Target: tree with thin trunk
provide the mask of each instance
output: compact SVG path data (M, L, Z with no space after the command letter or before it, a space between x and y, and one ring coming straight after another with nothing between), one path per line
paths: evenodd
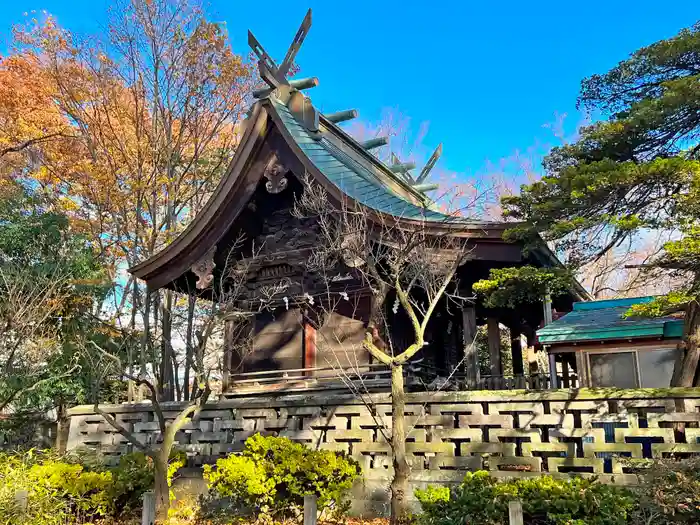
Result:
M351 207L346 203L336 204L330 201L326 192L307 177L304 182L304 190L295 204L293 213L298 217L314 217L319 225L319 240L308 260L309 271L320 277L325 286L318 303L330 313L333 309L334 297L342 296L334 280L339 271L349 270L372 294L368 325L362 346L376 361L390 368L392 406L390 443L394 473L391 485L391 522L396 525L407 518L410 467L406 449L407 426L405 416L405 395L404 372L426 344L426 330L437 309L447 303L456 307L463 299L458 296L457 270L469 257L470 249L464 241L452 235L437 232L425 221L419 221L416 226L404 229L396 217L382 216L366 208ZM405 345L397 346L390 336L386 302L394 298L392 309L396 312L400 309L410 321L412 335ZM452 233L458 230L458 215L466 209L462 209L444 219L452 225Z
M73 351L74 346L95 335L94 308L108 286L108 279L85 238L71 233L67 216L46 210L41 194L12 182L0 197L0 368L0 412L20 412L24 409L47 410L62 404L58 399L80 399L81 362Z
M239 323L244 325L257 314L272 305L287 288L288 284L284 279L260 288L254 300L250 297L247 286L247 277L252 266L257 264L263 245L247 250L245 236L241 234L234 240L222 268L208 276L199 288L190 291L190 303L202 303L197 307L191 307L193 318L191 330L196 341L188 355L187 369L192 372L191 383L187 384L188 396L178 407L178 414L171 420L167 418L162 405L164 399L163 374L157 374L155 369L141 369L138 374L132 374L120 357L120 353L92 342L84 351L93 357L95 368L101 368L94 384L94 410L104 418L107 423L124 436L136 447L152 457L154 463L156 507L158 520L167 518L170 501L167 474L170 457L175 446L176 435L186 423L196 418L217 386L221 371L221 335L227 323ZM159 425L161 440L157 446L143 442L125 426L101 408L99 394L102 380L116 376L131 381L136 385L145 388ZM149 339L147 332L142 341Z
M21 88L28 95L14 104L0 102L0 120L19 104L22 114L33 114L30 132L20 136L12 126L0 140L0 151L3 161L20 163L20 155L29 150L39 165L22 173L54 197L54 205L69 214L75 227L87 233L104 260L115 266L131 267L151 256L176 237L207 200L222 177L239 141L238 127L249 101L256 75L245 59L232 51L224 26L208 20L200 0L119 0L111 4L106 32L91 37L62 28L51 16L15 27L12 55L0 65L0 94L11 98L18 71L37 71L38 88ZM177 363L173 345L175 299L169 289L148 296L143 286L130 276L118 294L111 295L112 319L123 328L133 331L139 325L145 325L160 338L148 354L163 378L158 385L165 400L175 398L174 368ZM153 363L140 362L142 368Z

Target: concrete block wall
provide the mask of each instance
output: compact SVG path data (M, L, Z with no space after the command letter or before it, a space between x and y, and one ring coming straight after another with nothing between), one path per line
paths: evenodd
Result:
M581 390L423 393L407 395L406 414L413 487L423 487L431 483L458 483L466 471L484 469L499 477L578 474L595 475L607 482L629 484L639 480L621 457L643 458L666 457L672 454L700 454L700 389L643 389L637 390L585 389ZM187 424L177 436L178 445L188 453L190 467L196 467L242 449L245 440L255 432L284 436L312 447L344 451L356 459L363 468L363 481L359 483L353 498L356 512L368 514L385 513L392 468L390 458L391 399L387 394L373 394L367 404L349 395L316 395L295 395L230 399L207 405L198 419ZM134 447L88 406L71 409L68 449L84 446L96 448L114 460ZM142 442L155 445L160 437L157 420L150 404L102 406ZM164 404L167 419L175 419L179 404Z

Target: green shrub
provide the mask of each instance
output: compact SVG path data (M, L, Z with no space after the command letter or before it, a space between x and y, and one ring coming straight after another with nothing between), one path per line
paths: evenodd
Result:
M154 487L154 474L153 459L141 452L134 452L120 457L118 465L111 469L113 483L109 490L110 498L112 503L110 514L115 515L122 511L129 511L140 507L142 494Z
M28 472L37 461L41 460L43 455L31 450L25 454L16 454L0 453L0 523L5 524L42 525L55 525L69 523L68 519L70 510L65 501L50 494L43 490L34 491L33 482L29 479ZM21 512L14 497L18 491L27 491L31 496L28 500L26 512Z
M359 464L338 452L313 450L286 438L266 437L256 434L246 441L244 451L239 455L233 454L217 461L216 468L205 466L204 475L211 493L219 497L230 498L235 505L247 507L257 513L267 513L287 515L299 513L303 507L303 496L314 493L318 498L318 509L327 512L341 512L345 509L343 497L360 473Z
M154 470L151 458L140 452L128 454L121 457L117 467L106 467L102 459L93 453L73 453L65 458L46 451L30 451L23 454L0 454L0 524L48 525L74 523L84 520L106 517L118 517L139 507L143 492L152 488L154 483ZM28 508L22 514L15 501L15 492L25 490L28 494ZM170 478L182 463L181 458L175 458L169 470Z
M501 481L494 479L485 471L468 473L461 484L450 490L430 486L426 491L416 490L416 496L421 505L423 512L418 519L424 525L451 525L455 524L484 525L496 525L508 522L508 503L512 500L521 500L526 524L535 525L627 525L635 506L631 491L589 479L576 478L561 480L547 476Z
M32 485L32 490L29 495L30 499L35 496L57 498L65 501L70 511L79 516L107 516L110 505L109 491L112 484L112 472L86 472L81 465L70 464L50 459L39 464L33 465L28 472L28 478Z

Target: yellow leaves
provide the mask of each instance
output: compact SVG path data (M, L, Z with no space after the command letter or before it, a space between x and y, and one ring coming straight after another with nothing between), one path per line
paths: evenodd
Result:
M78 203L75 202L74 199L65 196L61 196L58 200L59 204L63 210L67 212L74 211L79 208Z

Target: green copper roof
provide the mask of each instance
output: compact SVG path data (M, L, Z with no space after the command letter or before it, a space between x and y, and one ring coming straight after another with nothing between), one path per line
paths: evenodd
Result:
M397 217L438 222L466 222L472 224L485 222L472 219L463 219L441 213L430 208L430 200L426 197L425 207L411 202L394 191L386 184L372 167L350 156L325 136L319 140L312 138L307 131L294 117L287 107L272 97L269 97L288 131L309 159L323 174L345 194L368 207Z
M671 317L657 318L623 318L624 314L632 305L651 301L654 297L642 297L637 298L581 302L574 303L572 311L545 327L537 330L538 341L543 344L556 344L606 340L638 338L680 338L683 333L683 320Z

